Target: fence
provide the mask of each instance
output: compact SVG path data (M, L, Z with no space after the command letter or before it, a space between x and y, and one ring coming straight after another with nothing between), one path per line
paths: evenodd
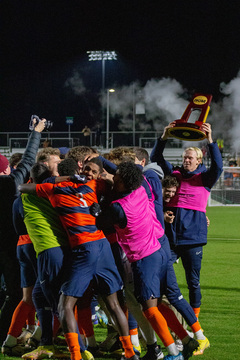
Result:
M208 203L209 206L235 205L240 206L240 167L229 167L225 166L221 177L211 191ZM160 133L137 131L135 133L129 132L109 132L109 149L119 146L140 146L146 148L150 154L152 148ZM29 132L12 133L0 133L0 153L9 158L13 152L24 152L29 136ZM86 140L81 132L42 132L42 143L48 139L53 147L70 147L86 144ZM177 139L168 139L167 146L164 151L164 157L169 161L175 165L181 165L182 161L182 151L185 143ZM104 152L106 144L106 133L103 131L100 141L100 146L98 146L98 150ZM92 132L88 141L90 146L95 146L95 132ZM206 165L209 166L209 159L206 159Z
M224 167L220 178L216 184L211 191L208 203L209 206L221 206L225 205L240 206L240 167Z
M114 131L109 133L109 140L108 147L109 149L121 146L138 146L150 149L154 146L155 142L161 133L155 132L137 131L134 133L130 131L124 131L118 132ZM43 132L41 141L48 140L53 147L70 147L82 145L96 146L96 133L92 132L89 137L84 137L83 132ZM2 132L0 135L0 148L9 147L11 152L17 149L21 149L26 147L27 141L29 136L29 132L21 132L17 133L11 132ZM173 148L182 148L182 142L177 139L170 139L167 144L168 147ZM102 132L100 140L99 149L106 149L106 132Z

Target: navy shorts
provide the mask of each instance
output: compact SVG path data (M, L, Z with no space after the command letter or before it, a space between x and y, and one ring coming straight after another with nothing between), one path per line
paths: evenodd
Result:
M133 272L134 284L134 294L138 302L141 303L152 298L160 298L162 292L161 288L164 289L166 285L166 279L168 258L164 250L161 248L152 254L146 257L131 264Z
M110 245L107 239L105 238L100 240L84 243L72 249L71 257L66 270L66 280L61 287L61 291L64 295L81 298L82 297L92 281L92 279L99 293L104 296L107 296L114 293L122 288L122 281L116 266Z
M37 277L37 260L35 251L32 243L28 243L30 244L25 244L17 246L17 257L20 265L21 287L22 288L26 288L34 285L36 281Z

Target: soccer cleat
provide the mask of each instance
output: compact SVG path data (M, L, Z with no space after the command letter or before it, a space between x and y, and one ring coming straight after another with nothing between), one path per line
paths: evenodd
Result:
M164 354L163 353L160 346L159 346L155 343L156 344L148 345L147 346L147 351L145 355L140 359L142 360L159 360L164 358Z
M90 351L86 350L82 352L81 351L82 359L85 360L94 360L94 356L92 355Z
M179 352L179 354L175 356L176 355L171 355L169 354L165 356L163 360L184 360L184 358L181 352Z
M141 352L141 345L140 344L137 346L133 345L133 349L136 355L139 356L140 356Z
M99 345L101 351L106 352L111 352L111 349L114 348L116 342L119 342L119 336L117 332L115 331L110 331L105 340L101 343Z
M130 358L127 358L124 356L121 357L121 360L139 360L139 358L136 354L134 355Z
M100 358L104 357L104 352L101 351L99 347L99 346L94 347L88 346L87 348L89 352L93 355L94 358Z
M17 343L20 344L27 344L25 343L29 340L28 339L32 337L33 333L33 332L28 329L25 329L17 339Z
M33 337L31 337L31 339L30 337L25 345L25 347L27 351L28 352L32 351L38 348L40 341L39 341Z
M55 349L53 345L48 345L50 346L40 346L36 349L31 352L27 353L23 355L22 356L23 359L39 360L41 359L52 358L55 352Z
M99 344L100 351L104 352L108 352L110 354L114 357L121 357L124 351L122 347L122 345L119 339L119 335L117 334L109 334L105 341L103 343Z
M27 351L24 347L23 345L18 344L14 346L11 347L4 344L3 343L1 350L2 354L5 355L11 356L20 357Z
M108 323L108 318L104 311L103 310L99 308L96 312L96 317L97 315L98 322L101 327L106 328Z
M205 349L206 349L210 347L210 343L208 339L206 338L203 340L198 340L199 345L196 351L193 352L193 355L202 355Z
M193 354L193 353L199 346L199 342L193 338L190 338L188 343L184 345L183 344L183 349L182 353L184 358L184 360L188 360Z

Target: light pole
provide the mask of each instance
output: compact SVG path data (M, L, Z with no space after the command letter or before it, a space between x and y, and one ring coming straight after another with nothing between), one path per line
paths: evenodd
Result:
M104 95L105 91L105 61L117 60L117 55L115 51L105 51L99 50L101 51L87 51L89 61L102 61L102 92ZM102 120L104 120L104 110L103 101L102 104Z
M109 148L109 116L110 112L109 95L111 93L116 91L113 89L108 89L107 92L107 109L106 126L106 150L110 149Z

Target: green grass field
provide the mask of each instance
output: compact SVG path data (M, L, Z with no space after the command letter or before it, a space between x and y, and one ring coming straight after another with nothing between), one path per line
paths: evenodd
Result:
M239 326L240 316L240 223L240 207L211 207L207 209L207 214L210 220L208 243L204 248L203 262L201 274L202 302L200 317L199 319L204 330L204 334L209 338L211 345L200 358L206 360L225 360L240 359L240 355L238 347L240 340ZM175 268L179 285L186 299L188 299L188 292L181 261ZM106 329L96 328L96 339L102 341L106 333ZM18 359L13 357L4 357L0 354L0 359L9 360Z

